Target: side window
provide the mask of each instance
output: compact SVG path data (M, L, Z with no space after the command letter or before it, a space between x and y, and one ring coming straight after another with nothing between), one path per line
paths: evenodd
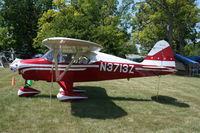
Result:
M59 63L70 63L72 60L74 56L73 54L63 54L61 57L59 54L60 58Z
M57 59L59 64L60 63L70 63L74 58L74 54L70 53L66 54L58 54ZM78 60L77 60L73 63L84 64L89 64L90 60L87 56L83 55L79 57ZM54 54L52 50L49 51L42 57L48 60L49 61L54 62Z
M71 62L73 58L73 54L65 54L61 55L63 54L58 54L57 59L59 64L60 63L67 63ZM51 62L54 62L54 52L51 50L47 52L43 57L44 58Z
M85 56L81 56L80 58L79 56L78 63L81 64L89 64L89 60L90 62L89 58L88 58Z

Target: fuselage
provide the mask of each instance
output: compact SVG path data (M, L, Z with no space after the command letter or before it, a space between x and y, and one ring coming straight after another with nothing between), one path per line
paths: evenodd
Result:
M89 59L87 60L89 61L80 63L80 62L73 63L68 69L66 73L60 80L61 81L80 82L97 81L106 80L129 78L141 77L149 76L164 75L174 73L174 70L171 69L167 67L161 67L154 65L146 65L142 63L139 63L128 60L118 57L99 52L94 52L84 55ZM17 68L20 74L22 74L23 78L27 80L37 80L52 81L56 82L56 69L55 64L54 62L47 59L48 58L42 57L44 58L29 59L17 61ZM71 62L60 62L57 64L58 68L58 73L61 74L67 68L70 63ZM13 64L13 66L16 66L16 64Z
M49 82L57 82L61 87L60 91L57 95L57 98L61 101L76 100L89 98L79 93L84 91L80 89L73 86L73 82L79 82L98 81L105 80L120 79L127 78L127 79L139 77L154 76L170 74L174 73L176 68L172 50L170 46L166 41L162 40L157 42L142 63L135 62L111 55L99 52L103 47L93 42L88 41L70 38L60 37L54 37L43 40L43 45L49 48L49 51L41 58L23 60L17 59L10 65L11 70L19 72L25 80L25 85L18 90L18 96L31 96L41 93L38 90L31 88L27 80L41 80Z

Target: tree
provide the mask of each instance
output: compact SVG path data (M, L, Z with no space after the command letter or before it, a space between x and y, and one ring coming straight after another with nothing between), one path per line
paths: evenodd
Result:
M6 0L2 0L1 5L0 15L3 17L4 21L1 25L1 27L6 27L8 30L8 34L12 34L12 37L15 42L14 49L19 53L21 58L28 58L32 56L36 52L34 48L33 50L32 44L33 42L33 38L35 38L38 30L37 25L38 20L43 12L51 8L51 4L52 0Z
M120 17L120 22L121 20L120 24L120 28L122 28L127 31L129 32L131 28L131 23L132 23L131 21L134 16L135 8L135 2L132 0L122 0L121 3L121 5L119 7L119 11L118 13Z
M119 2L116 0L103 0L99 1L89 0L81 0L83 1L76 0L72 0L68 3L64 0L54 0L54 6L55 10L49 10L45 13L43 15L40 19L38 24L39 26L39 31L37 36L34 40L34 47L43 51L44 51L41 45L41 41L46 38L50 37L59 36L88 40L99 43L104 47L103 51L112 54L120 56L124 56L124 54L130 52L129 46L127 43L130 37L130 35L122 28L119 27L121 22L119 12L117 7Z
M196 43L198 44L192 45L187 45L184 47L185 55L190 56L195 56L200 55L200 42Z
M163 40L164 39L168 41L174 48L174 50L178 53L184 53L184 47L188 44L196 44L197 38L197 24L199 21L199 10L196 5L194 0L159 0L161 1L153 0L145 0L145 1L137 4L138 11L136 14L135 18L133 18L133 29L134 41L143 45L147 47L149 47L159 40Z
M6 27L2 27L4 28L0 28L0 49L3 50L7 48L10 48L14 46L15 40L14 41L12 35L7 34L9 33Z
M9 28L5 27L0 27L0 50L5 50L6 49L14 46L15 40L13 38L12 33L10 33L9 34L8 29L12 29L12 27L7 27ZM4 21L3 17L0 16L0 25L2 25Z

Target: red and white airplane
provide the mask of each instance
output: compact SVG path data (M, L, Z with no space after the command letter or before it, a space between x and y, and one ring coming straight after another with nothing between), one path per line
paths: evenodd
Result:
M68 38L58 37L44 39L42 44L49 48L49 50L42 58L30 59L23 60L17 59L10 65L11 70L16 71L17 69L25 80L25 86L18 90L18 96L32 96L41 92L37 90L32 88L27 85L27 80L34 80L36 81L41 80L49 82L57 82L61 87L61 89L57 96L60 101L77 100L82 99L86 99L87 97L78 93L84 90L73 87L73 82L79 82L98 81L105 80L120 79L127 78L127 79L139 77L154 76L171 74L175 72L175 62L172 50L169 44L164 40L157 42L153 48L146 57L143 62L139 63L111 55L99 52L103 47L93 42L83 40Z

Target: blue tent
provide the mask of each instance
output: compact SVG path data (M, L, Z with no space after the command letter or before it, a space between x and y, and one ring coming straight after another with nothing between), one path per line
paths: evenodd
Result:
M200 56L188 56L188 58L195 61L200 62Z
M186 57L182 56L178 54L176 54L174 55L175 59L176 59L184 63L184 64L197 63L199 63Z

